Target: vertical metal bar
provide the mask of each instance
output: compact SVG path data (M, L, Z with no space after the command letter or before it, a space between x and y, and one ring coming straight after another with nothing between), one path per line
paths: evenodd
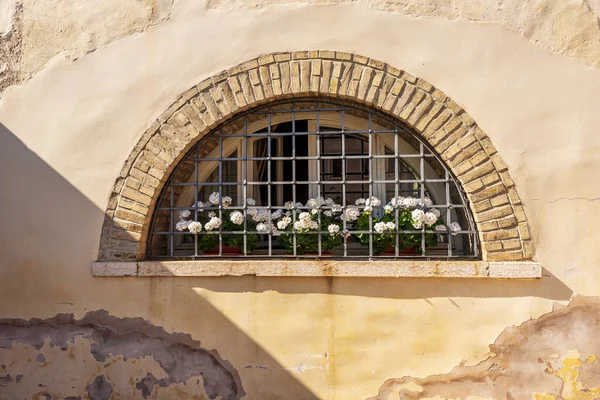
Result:
M372 119L372 114L370 112L368 115L368 142L369 150L368 148L369 159L368 157L369 171L368 177L369 185L369 200L373 195L373 167L372 163L373 157ZM369 216L369 256L373 257L373 209Z
M319 200L321 196L321 162L320 139L320 111L317 105L316 114L316 127L315 131L316 153L317 159L316 163L317 169L317 194L318 216L318 257L322 256L322 237L321 233L322 229L321 222L321 205Z
M342 209L343 235L343 239L344 257L347 257L347 233L346 235L347 227L347 222L345 216L346 206L347 202L346 195L346 163L345 136L345 112L343 108L341 111L341 139L342 141L341 146L342 168Z
M248 179L247 172L247 161L248 157L247 150L248 135L247 126L247 115L244 118L243 143L243 166L243 207L244 221L243 238L243 252L244 256L248 256L247 247L247 219L248 215L247 192L247 183Z
M451 219L451 209L450 186L450 176L449 172L445 169L445 175L446 181L445 185L446 193L446 226L450 225ZM449 230L447 227L447 237L448 257L452 257L452 238Z
M295 103L292 103L292 164L292 199L293 203L292 214L292 221L293 227L292 231L293 235L293 254L296 258L297 254L297 237L295 228L296 216L296 203L297 199L296 186L296 134L295 107Z
M398 202L399 192L399 178L400 180L399 171L399 137L398 126L394 124L394 151L395 155L394 160L395 169L394 174L395 178L394 191L395 201L396 207L394 208L396 228L395 247L395 256L398 257L400 249L399 237L400 239L399 230L399 206Z
M174 180L170 179L170 219L169 230L170 252L170 256L174 258L174 201L174 190L173 181Z
M425 162L424 153L424 146L422 142L420 142L420 190L421 204L424 205L425 191L425 177L424 160ZM422 251L421 249L422 256L425 256L425 225L423 222L421 230L421 243Z
M194 182L194 221L198 221L198 178L199 180L198 173L198 146L196 146L194 153L194 177L195 175ZM194 256L198 256L198 235L193 235L194 241Z
M223 141L222 132L220 129L218 134L219 140L219 178L218 180L219 196L218 213L221 220L223 219L223 208L222 204L223 190L223 155ZM222 257L223 245L223 237L222 233L223 229L222 223L219 227L219 256Z
M271 156L272 158L271 149L271 112L270 109L268 113L267 144L267 179L268 213L269 218L268 221L268 232L267 236L268 240L268 255L272 257L272 238L271 231L272 233L271 224L272 224L271 217L271 195L272 191L271 172Z

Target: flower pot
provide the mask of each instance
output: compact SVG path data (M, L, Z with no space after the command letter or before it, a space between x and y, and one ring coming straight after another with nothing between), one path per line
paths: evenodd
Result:
M242 254L242 250L240 247L224 246L222 248L222 254ZM218 247L208 250L204 250L204 254L219 254L219 247L217 246Z
M417 251L416 247L413 247L409 248L405 248L399 249L398 255L403 255L407 254L408 255L417 253ZM386 255L395 255L395 247L390 245L388 245L385 250L383 254Z

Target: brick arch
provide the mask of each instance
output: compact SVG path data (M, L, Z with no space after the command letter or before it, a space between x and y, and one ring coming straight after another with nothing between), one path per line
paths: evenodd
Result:
M243 111L281 99L299 97L324 97L347 100L374 108L398 119L428 142L458 179L466 193L479 234L484 261L508 261L531 260L532 248L527 220L522 203L507 168L488 137L458 104L427 82L382 62L353 54L329 51L301 51L269 54L256 58L210 77L188 90L153 122L133 149L115 183L105 215L99 252L99 261L130 261L143 259L155 203L171 172L191 147L216 127Z

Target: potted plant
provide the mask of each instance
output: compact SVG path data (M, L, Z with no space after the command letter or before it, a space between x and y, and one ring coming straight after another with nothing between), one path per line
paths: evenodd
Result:
M372 240L373 254L391 253L395 254L396 236L398 231L398 253L417 253L422 251L422 235L425 230L425 248L437 245L437 236L434 232L443 230L437 227L443 225L440 216L440 211L433 207L433 203L428 197L424 199L398 196L389 201L381 211L382 202L375 196L368 199L357 199L355 203L356 207L346 209L345 217L348 223L352 224L359 231L370 231L371 221L373 225L373 232L372 237L367 233L354 234L363 246L369 246ZM422 232L401 232L418 230Z
M312 254L318 254L319 250L319 236L321 244L321 254L327 254L334 248L342 243L341 228L341 222L338 214L341 212L341 206L335 204L332 199L326 199L321 197L314 199L309 199L305 206L308 210L300 210L295 207L303 207L301 203L295 205L290 202L286 203L286 208L294 208L286 212L277 223L277 233L279 242L283 245L287 253L293 254L295 249L297 255ZM320 231L326 231L329 233L315 233ZM295 243L294 244L294 231L295 233ZM320 230L319 227L319 217L320 219Z

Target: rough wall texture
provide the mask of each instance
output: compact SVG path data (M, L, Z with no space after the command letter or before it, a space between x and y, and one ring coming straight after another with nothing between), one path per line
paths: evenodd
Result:
M509 399L520 400L581 399L594 399L600 397L600 363L597 358L600 353L600 298L579 296L575 298L568 306L544 315L538 319L525 322L520 326L507 328L490 347L490 357L474 366L458 365L450 373L421 378L406 377L387 381L373 400L443 399Z
M216 352L203 349L198 341L185 334L172 334L139 318L116 318L103 311L89 312L80 320L75 320L72 314L61 314L45 320L35 319L27 321L15 319L0 319L0 398L5 399L37 398L42 399L83 398L106 400L114 393L117 398L141 399L170 397L201 399L237 400L245 395L237 371Z
M600 68L600 7L597 0L497 0L492 2L484 0L457 0L453 1L439 0L414 1L408 0L239 0L208 0L208 8L227 9L264 7L271 4L300 3L338 4L343 3L364 3L379 10L417 17L429 17L497 23L507 28L518 32L528 40L545 48L581 61L596 68Z
M11 5L0 9L4 21L4 25L1 29L5 31L0 33L0 95L8 87L20 81L21 56L22 52L22 26L23 20L22 7L20 3L6 1L2 4Z

